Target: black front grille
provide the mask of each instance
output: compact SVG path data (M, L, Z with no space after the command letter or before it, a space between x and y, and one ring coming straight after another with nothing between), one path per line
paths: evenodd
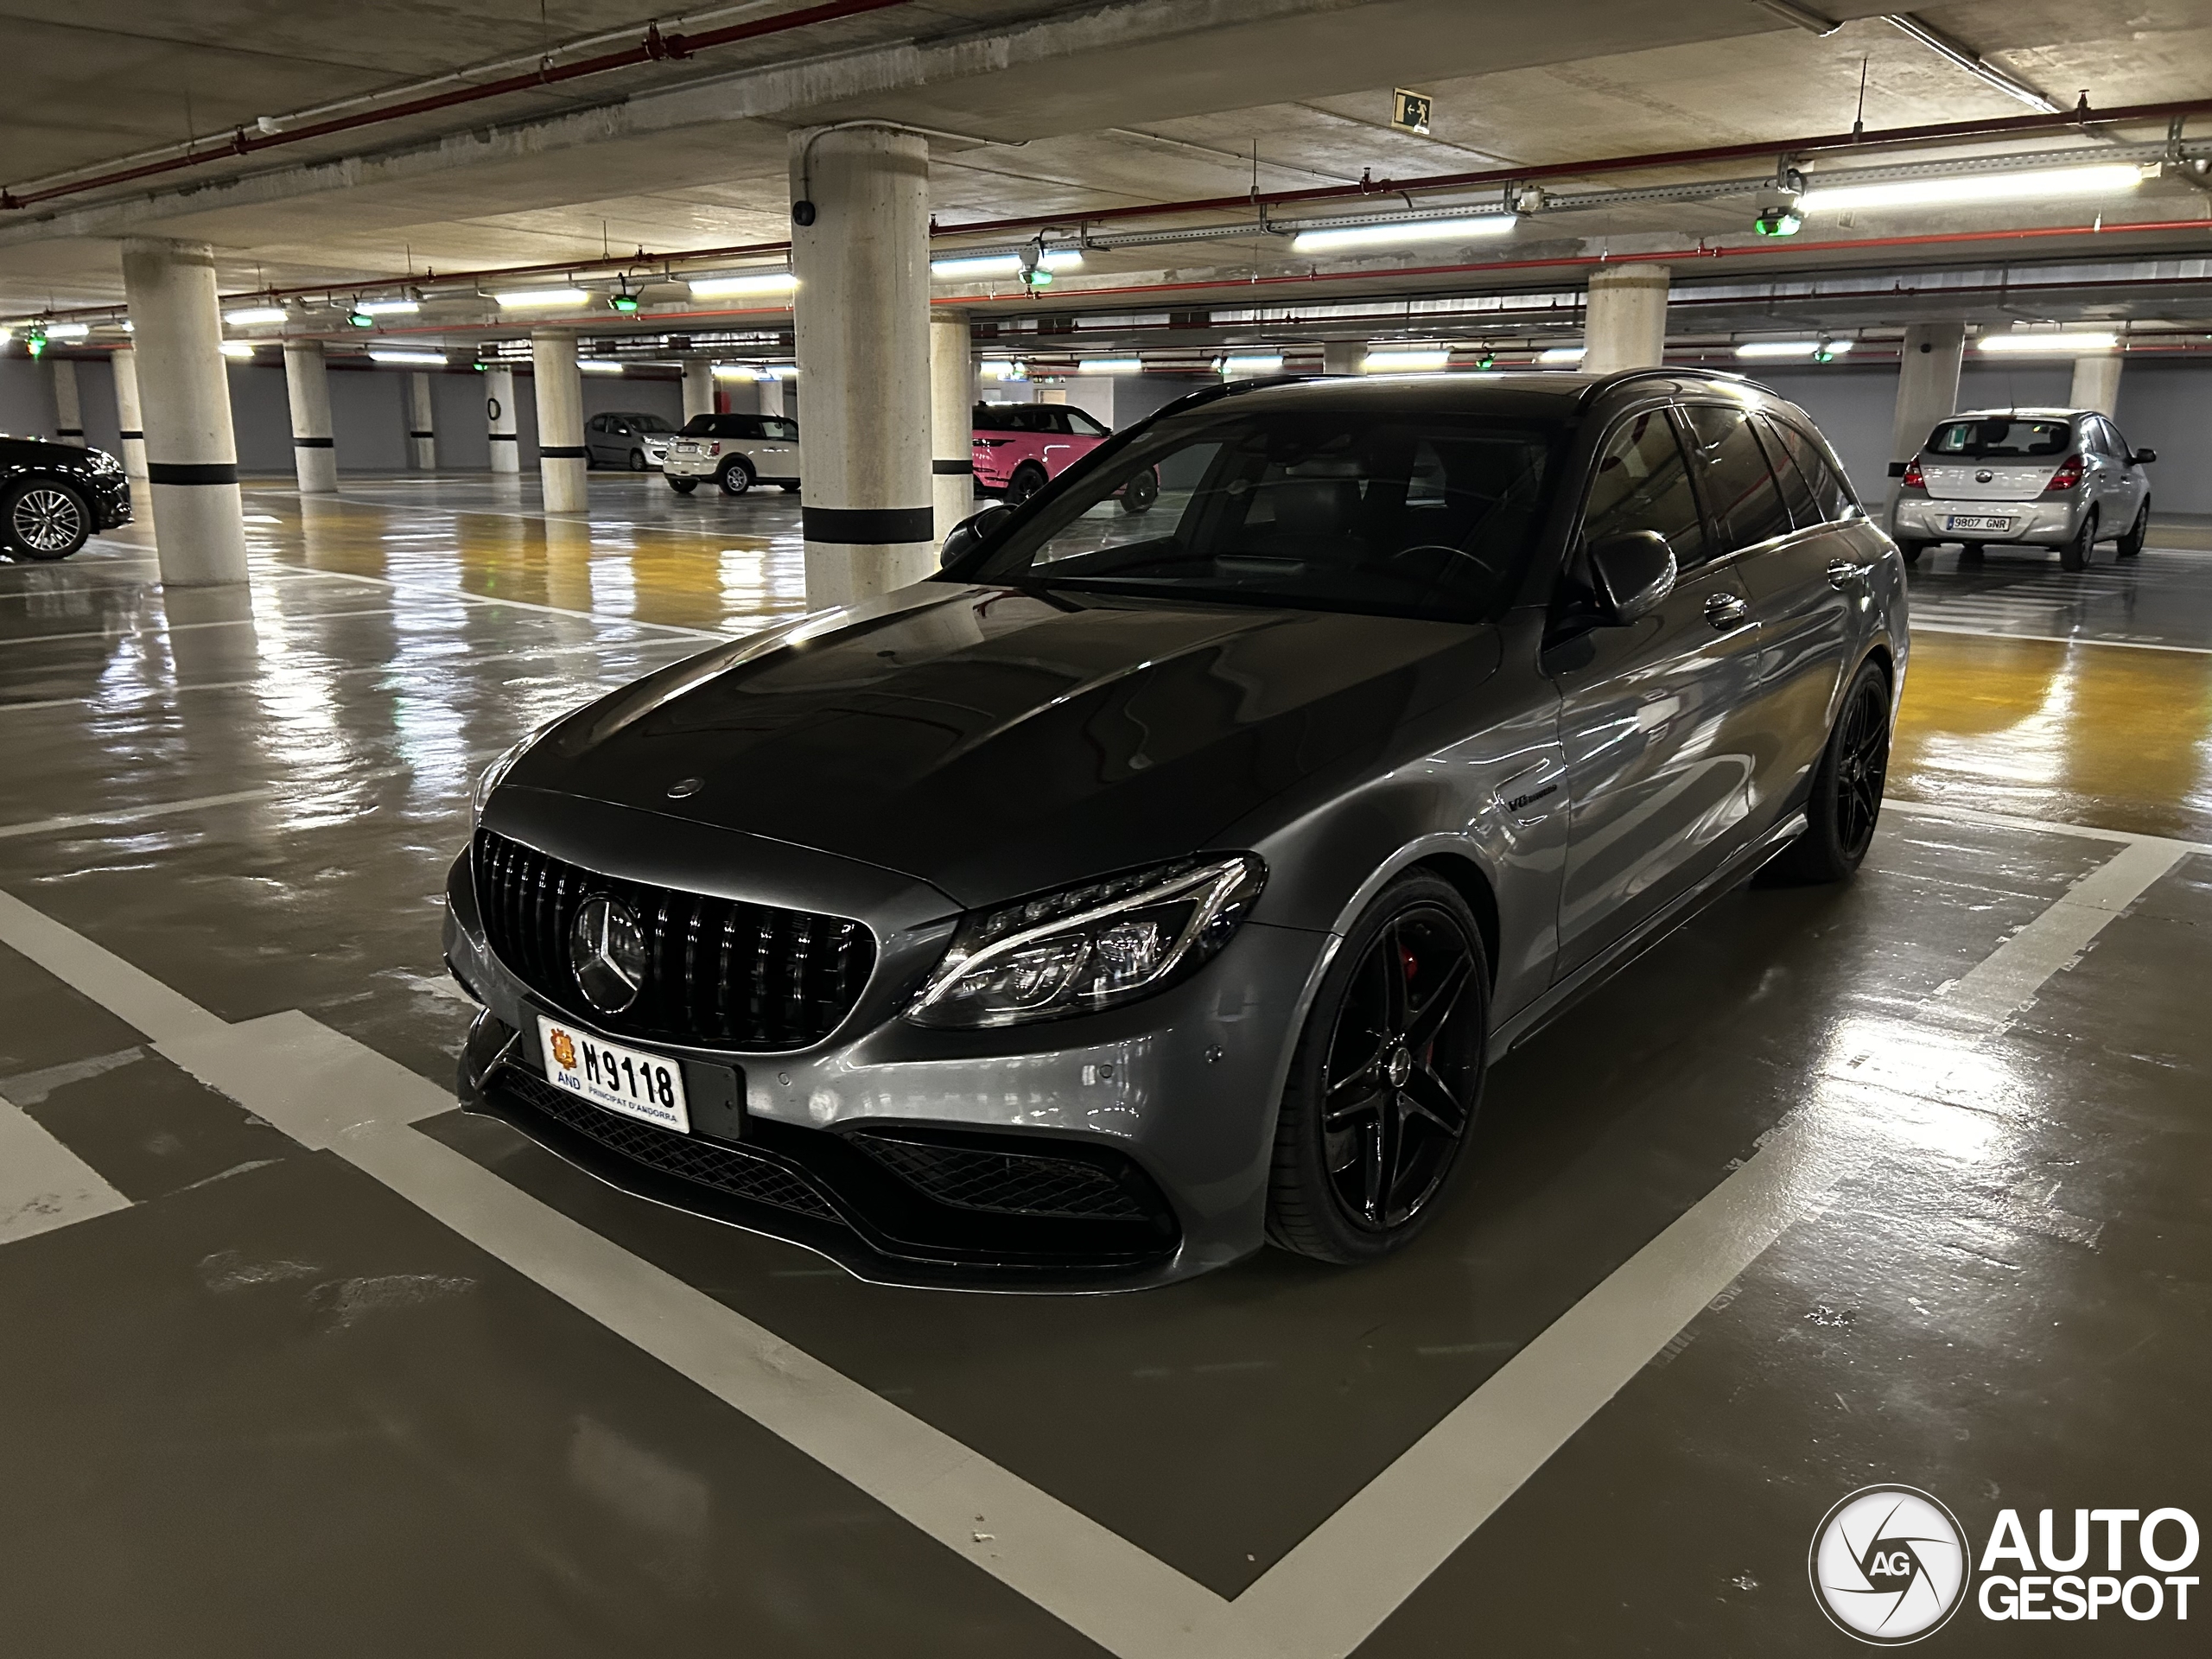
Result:
M808 1047L827 1037L851 1012L874 963L874 941L866 926L852 919L711 897L608 876L563 862L488 830L478 830L472 856L478 907L493 953L531 987L608 1033L744 1052L787 1052ZM610 897L636 914L647 937L647 972L638 998L629 1008L613 1015L596 1010L582 997L569 961L569 933L578 908L594 895Z
M1093 1219L1149 1220L1154 1210L1134 1196L1107 1166L1074 1159L938 1143L865 1132L853 1137L869 1153L938 1201L967 1209L1014 1215Z
M718 1144L667 1130L599 1109L520 1069L510 1067L499 1073L498 1083L543 1114L619 1154L669 1174L707 1185L736 1197L816 1217L836 1220L836 1211L804 1180L779 1166Z

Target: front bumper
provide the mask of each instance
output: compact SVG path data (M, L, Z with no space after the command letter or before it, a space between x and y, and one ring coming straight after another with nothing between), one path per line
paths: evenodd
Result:
M445 947L454 975L484 1007L461 1064L459 1091L465 1108L500 1119L590 1173L636 1195L813 1249L872 1282L1019 1291L1119 1290L1168 1282L1222 1265L1260 1248L1274 1116L1297 1020L1328 936L1250 923L1192 980L1127 1007L1072 1020L988 1032L925 1031L898 1019L910 972L887 956L868 989L851 1019L825 1043L799 1053L764 1055L647 1045L683 1059L693 1098L709 1103L689 1137L601 1112L546 1084L536 1046L535 1009L571 1016L490 953L479 919L467 855L449 876Z
M1978 543L2058 544L2071 541L2078 530L2081 500L2077 494L2059 499L2038 498L2030 500L1970 501L1923 497L1900 497L1896 507L1894 534L1897 539L1926 542L1968 541ZM1948 520L1955 516L2006 518L2010 524L2004 530L1963 531L1948 527Z

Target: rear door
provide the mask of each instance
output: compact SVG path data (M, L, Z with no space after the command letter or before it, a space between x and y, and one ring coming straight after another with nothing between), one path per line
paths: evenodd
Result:
M1748 807L1746 781L1753 765L1742 713L1755 702L1757 633L1747 595L1730 565L1717 563L1672 419L1662 404L1623 417L1601 442L1541 665L1560 691L1560 730L1570 798L1570 839L1560 910L1560 974L1573 972L1647 923L1716 869L1740 839ZM1626 626L1592 625L1586 549L1608 537L1643 529L1657 531L1675 550L1679 573L1675 589L1655 612Z
M2094 482L2092 499L2098 511L2100 535L2113 536L2132 526L2142 498L2141 470L2130 465L2127 448L2115 425L2102 416L2086 416L2082 423L2088 476Z
M1047 477L1056 477L1074 458L1078 450L1074 440L1075 429L1068 410L1065 406L1035 405L1033 416L1041 436L1042 458Z

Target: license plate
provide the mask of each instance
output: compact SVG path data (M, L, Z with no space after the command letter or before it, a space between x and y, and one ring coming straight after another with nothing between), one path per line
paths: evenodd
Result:
M556 1086L603 1109L681 1133L691 1132L681 1066L676 1060L610 1043L574 1027L540 1015L537 1020L545 1076Z
M1980 515L1950 515L1946 521L1946 528L1954 531L2001 531L2011 529L2012 522L2010 517Z

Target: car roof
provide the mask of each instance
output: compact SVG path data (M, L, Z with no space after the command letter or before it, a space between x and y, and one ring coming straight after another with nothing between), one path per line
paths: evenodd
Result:
M2101 411L2051 407L2011 407L1955 411L1942 421L1995 418L2070 419Z
M1480 371L1369 376L1289 377L1209 388L1160 411L1169 415L1185 405L1196 410L1233 397L1239 410L1285 410L1324 407L1358 410L1380 405L1407 412L1515 414L1540 418L1568 418L1584 411L1610 392L1645 382L1681 392L1705 385L1717 391L1749 391L1781 404L1789 401L1770 389L1737 375L1694 368L1663 367L1605 374L1569 371Z

